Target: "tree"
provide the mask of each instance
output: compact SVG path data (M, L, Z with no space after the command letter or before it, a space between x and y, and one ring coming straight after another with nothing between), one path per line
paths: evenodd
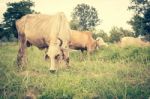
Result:
M150 1L148 0L132 0L130 6L128 7L129 9L134 11L135 13L135 14L129 22L129 24L131 24L133 29L135 32L136 36L143 35L147 37L148 37L149 41L150 40L149 36L150 38Z
M4 33L3 30L3 26L4 25L0 24L0 38L2 38L4 34L2 33Z
M133 31L134 29L135 35L136 37L140 35L144 35L142 34L145 33L144 26L144 22L143 24L144 20L144 19L138 15L135 15L128 23L132 25Z
M71 23L74 24L72 25L78 28L78 30L90 30L94 29L94 27L100 24L100 19L98 18L98 14L95 8L86 4L82 3L84 4L78 4L74 9L72 15L72 21L70 22L78 22L75 24Z
M113 27L110 31L110 42L112 42L112 43L120 41L120 40L123 36L123 35L120 31L118 27Z
M7 9L5 13L3 14L4 18L3 25L3 35L1 36L4 36L8 39L13 39L10 37L16 37L16 39L18 35L17 34L15 23L16 20L27 14L33 13L35 11L31 10L32 5L33 7L34 5L34 3L29 0L25 1L23 0L23 1L12 3L7 3Z
M74 30L79 30L79 21L75 19L73 20L71 20L70 23L70 28Z
M122 37L131 36L133 37L134 35L134 33L128 30L121 28L123 27L117 28L119 27L113 27L110 31L110 39L109 37L111 43L112 42L119 42Z
M134 10L135 14L142 15L145 13L145 10L146 12L149 7L150 9L150 1L148 0L131 0L130 6L127 8L130 10Z
M109 38L107 34L104 30L99 30L96 34L95 32L93 36L95 40L98 36L99 37L103 38L104 41L107 42L109 41Z
M146 10L144 14L144 15L143 23L145 24L143 24L145 31L146 34L150 34L150 8Z
M121 27L120 26L119 30L123 37L134 37L135 36L134 32L130 31L131 30L124 29Z

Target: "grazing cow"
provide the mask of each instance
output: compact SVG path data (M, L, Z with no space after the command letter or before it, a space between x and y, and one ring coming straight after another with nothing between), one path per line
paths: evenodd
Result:
M121 39L119 43L118 43L120 47L132 46L130 45L135 46L142 46L140 47L145 46L150 46L150 43L145 41L140 38L128 37L124 37L122 38Z
M34 45L41 49L47 48L46 58L47 57L49 57L51 62L50 72L54 72L57 70L56 65L60 59L63 59L68 65L69 61L69 58L68 45L70 38L70 33L71 31L69 25L65 16L64 13L61 12L54 15L50 15L34 14L29 14L24 16L20 19L16 21L16 27L18 32L18 36L20 44L19 50L18 52L17 61L18 65L22 65L24 63L25 59L25 48L31 46L29 45Z
M89 53L93 52L96 48L97 45L96 40L93 39L92 34L92 33L87 31L83 32L74 30L72 30L71 35L69 46L69 48L77 50L81 50L82 54L84 50L87 50L88 54Z
M108 44L104 42L104 41L101 37L97 37L96 39L97 43L97 48L103 47L103 46L107 47L108 45Z

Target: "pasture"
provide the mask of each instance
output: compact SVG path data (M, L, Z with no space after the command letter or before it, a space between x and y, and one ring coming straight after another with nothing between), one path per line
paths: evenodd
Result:
M45 53L37 48L35 47L31 47L27 49L27 53L28 63L25 69L19 72L16 65L16 57L18 50L18 43L2 43L0 46L0 99L22 99L26 95L28 95L38 99L146 99L150 98L150 47L137 47L129 46L124 48L120 48L115 45L112 45L108 47L99 49L89 58L84 54L85 59L82 61L80 61L79 56L80 52L71 52L70 57L70 69L60 69L57 73L53 74L48 71L49 65L48 61L45 61L44 58Z

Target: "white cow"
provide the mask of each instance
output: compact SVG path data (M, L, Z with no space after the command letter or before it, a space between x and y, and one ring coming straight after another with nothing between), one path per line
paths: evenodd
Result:
M96 39L97 43L97 47L99 48L104 46L107 47L108 45L108 44L104 42L104 41L101 37L97 37Z
M18 32L18 36L20 44L20 45L17 58L17 62L19 66L24 63L25 59L25 48L31 45L34 45L41 49L47 48L48 49L46 54L47 54L46 56L50 58L51 62L51 64L50 71L53 72L57 70L56 65L57 61L61 59L65 60L65 62L69 63L69 58L68 45L70 38L70 34L71 30L70 29L69 24L65 15L61 12L54 15L33 14L29 14L24 16L20 19L16 21L16 27Z
M121 38L121 39L119 43L120 48L121 47L132 46L130 45L134 46L132 45L137 46L142 46L140 47L145 46L150 46L150 43L142 40L141 38L128 37L125 37Z

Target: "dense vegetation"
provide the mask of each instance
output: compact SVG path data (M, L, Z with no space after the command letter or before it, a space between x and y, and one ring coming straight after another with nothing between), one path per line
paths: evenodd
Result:
M0 41L16 41L16 39L18 36L18 34L16 28L15 22L23 16L27 14L30 14L35 12L35 11L31 9L34 5L34 3L32 1L28 0L23 0L19 2L7 3L7 8L6 12L3 13L4 20L2 20L4 21L0 23Z
M81 3L83 4L78 4L73 10L72 15L72 19L70 23L71 28L75 30L83 30L81 31L91 30L95 29L96 26L100 24L100 20L98 16L98 12L97 11L94 7L87 4Z
M56 74L52 74L48 71L48 67L49 63L44 60L44 51L40 51L38 48L32 47L27 50L28 63L24 71L18 71L16 64L16 57L18 48L18 44L14 43L2 43L0 46L0 99L21 99L26 95L34 96L40 99L148 99L150 96L150 83L149 85L150 79L150 47L133 47L129 46L125 48L119 48L115 45L111 45L106 48L102 48L98 50L89 58L85 57L84 61L80 61L79 52L71 52L70 58L71 58L70 64L71 68L67 69L63 69L59 70Z
M134 11L135 14L133 16L129 22L130 25L132 25L132 29L133 29L136 36L143 35L147 38L146 39L150 41L150 1L148 0L131 0L130 5L128 8L133 11Z

